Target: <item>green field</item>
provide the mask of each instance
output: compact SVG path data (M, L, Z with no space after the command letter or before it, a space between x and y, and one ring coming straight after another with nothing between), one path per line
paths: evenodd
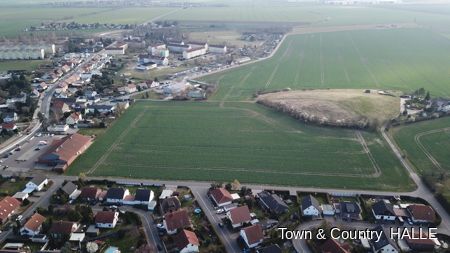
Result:
M236 179L245 182L286 185L297 185L321 187L357 188L395 190L405 190L413 188L409 178L389 150L387 146L377 134L363 132L359 139L355 131L314 127L302 124L293 119L252 103L228 103L222 107L220 103L170 102L157 102L141 101L128 110L106 133L98 138L88 151L79 158L69 169L68 174L77 175L82 172L93 175L185 180L228 181ZM363 142L370 148L370 154L364 153ZM375 161L375 165L371 163L371 158ZM377 169L381 167L381 175Z
M40 65L49 63L49 61L43 60L10 60L6 61L0 61L0 73L5 72L9 70L24 70L31 71L37 69Z
M439 120L427 121L392 129L394 130L393 135L400 148L401 148L411 162L421 174L429 174L433 172L437 173L446 172L450 172L450 158L448 150L450 150L450 118L437 119ZM439 164L433 164L432 160L433 158ZM426 156L431 155L432 159Z
M423 29L396 29L394 30L376 30L337 32L316 34L294 35L288 36L277 52L272 58L253 64L212 75L202 78L207 82L218 83L220 88L213 99L229 101L237 101L251 98L258 90L272 90L286 88L298 89L309 88L362 88L389 89L410 92L423 86L434 95L445 96L450 96L450 79L447 73L450 62L450 55L441 53L450 51L450 40L442 36Z

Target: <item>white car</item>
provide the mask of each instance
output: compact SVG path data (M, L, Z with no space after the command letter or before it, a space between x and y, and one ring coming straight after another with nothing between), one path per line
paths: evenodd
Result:
M222 208L220 208L216 210L216 214L221 214L225 213L225 210Z
M23 218L23 216L21 215L19 215L16 220L19 221L21 221Z

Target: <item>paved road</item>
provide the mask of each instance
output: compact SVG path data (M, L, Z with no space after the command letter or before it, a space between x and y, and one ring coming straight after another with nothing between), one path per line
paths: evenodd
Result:
M61 187L63 180L59 179L52 179L53 183L46 191L42 193L41 197L22 213L21 214L23 217L21 221L22 225L23 224L27 221L30 216L34 214L34 213L38 207L48 207L51 197L55 191ZM12 228L0 234L0 244L2 244L5 240L8 236L9 237L13 232Z
M216 233L219 237L224 246L225 246L226 252L242 252L237 243L237 239L239 234L235 232L231 232L228 228L225 227L221 228L218 224L222 222L218 215L215 213L215 209L207 195L209 187L194 187L196 186L190 188L200 206L206 215Z

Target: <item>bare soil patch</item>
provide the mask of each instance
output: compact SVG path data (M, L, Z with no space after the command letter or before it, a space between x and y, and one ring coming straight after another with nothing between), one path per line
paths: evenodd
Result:
M394 117L398 116L400 99L398 97L382 95L372 89L370 93L365 93L365 90L355 89L328 89L326 90L311 90L285 91L266 94L258 96L257 101L259 103L283 112L303 121L321 125L364 129L369 128L375 128Z

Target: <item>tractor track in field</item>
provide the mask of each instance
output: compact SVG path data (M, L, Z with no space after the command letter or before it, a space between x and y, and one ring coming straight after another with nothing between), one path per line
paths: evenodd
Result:
M323 43L322 34L319 34L319 57L320 71L321 75L320 79L321 81L321 85L323 86L325 82L325 74L323 58L323 54L322 45Z
M278 61L275 67L271 73L265 85L265 88L269 88L268 87L272 82L280 65L285 57L291 52L291 46L293 41L291 40L288 45L285 51Z
M219 107L224 108L225 101L226 103L228 99L228 98L231 94L235 87L234 85L232 86L231 86L227 93L224 96L220 101ZM253 72L256 67L254 65L241 80L238 85L238 86L242 86L247 80ZM222 80L223 76L220 79L219 77L219 82Z
M448 127L446 128L436 129L427 131L425 132L419 133L414 136L414 140L415 142L421 150L427 157L437 169L441 170L445 170L444 169L440 163L437 160L427 149L422 143L420 139L421 137L432 134L450 131L450 127Z
M347 32L347 37L349 38L354 50L358 55L362 64L366 70L369 74L372 80L375 84L378 89L380 86L379 82L377 78L373 72L368 64L368 60L362 54L360 50L356 44L352 36L348 33Z
M119 147L119 145L128 133L135 127L137 123L145 114L147 110L143 110L130 124L130 126L125 129L116 139L113 143L107 150L97 161L86 173L88 175L94 173L100 165L104 164L106 160L110 154L112 152Z
M222 167L210 167L206 168L198 167L180 167L162 166L140 165L133 165L133 168L147 168L173 170L181 170L186 171L186 170L209 171L216 171L233 172L256 173L260 173L278 175L293 175L316 176L330 176L334 177L357 178L374 178L373 174L369 174L362 172L363 168L354 168L354 170L361 171L361 174L349 173L344 173L326 172L322 173L310 172L286 172L273 170L255 169L240 168ZM113 163L115 164L105 164L110 165L127 167L131 166L128 164ZM335 171L341 169L332 169ZM364 168L365 171L368 168Z
M374 178L377 178L381 176L382 173L380 168L378 164L372 154L369 148L368 147L366 142L360 131L355 131L355 133L358 139L362 146L364 151L367 155L373 167L374 171L375 172L370 175Z

